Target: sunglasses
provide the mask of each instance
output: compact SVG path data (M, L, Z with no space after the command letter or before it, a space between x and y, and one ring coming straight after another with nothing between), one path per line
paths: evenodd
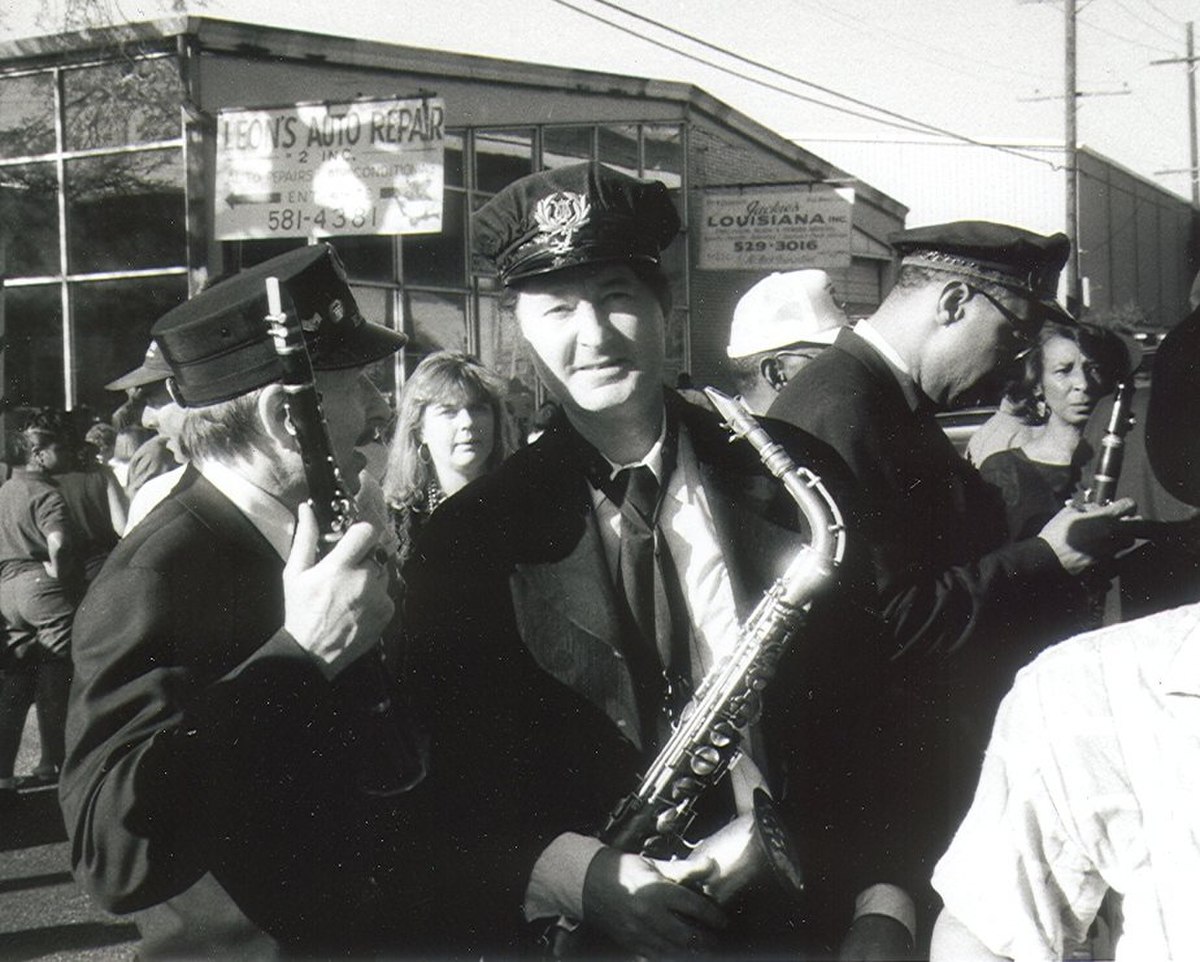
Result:
M1023 357L1036 346L1040 324L1036 321L1019 316L995 297L981 288L973 287L972 289L994 306L1008 324L1012 336L1021 346L1016 358Z

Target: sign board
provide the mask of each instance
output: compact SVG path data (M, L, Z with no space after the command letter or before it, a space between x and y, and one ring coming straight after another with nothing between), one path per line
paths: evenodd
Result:
M444 103L440 97L357 101L339 104L299 104L281 108L220 110L217 120L215 237L222 240L343 235L428 233L441 231L444 172Z
M702 195L699 253L699 268L715 270L792 270L806 268L843 268L849 266L853 192L821 184L745 187L733 191L710 189Z

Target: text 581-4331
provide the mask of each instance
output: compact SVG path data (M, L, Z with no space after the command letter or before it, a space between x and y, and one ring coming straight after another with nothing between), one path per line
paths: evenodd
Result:
M267 213L267 225L269 230L285 231L314 228L335 231L348 227L359 229L369 226L376 226L377 214L374 208L358 209L349 212L339 208L320 208L313 211L307 211L301 208L270 208Z

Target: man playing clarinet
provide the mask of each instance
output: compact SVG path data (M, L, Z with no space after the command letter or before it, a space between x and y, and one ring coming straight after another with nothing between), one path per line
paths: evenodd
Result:
M408 946L407 911L419 902L405 887L417 865L431 865L403 809L408 797L364 792L357 694L344 688L348 672L373 651L393 612L384 569L372 557L378 534L368 523L353 524L322 558L297 420L267 320L267 277L279 279L281 303L273 313L303 327L334 461L352 491L363 459L353 448L372 409L381 403L363 368L396 352L403 335L363 321L333 248L319 244L282 255L218 284L160 318L152 333L171 369L170 389L185 412L179 438L190 464L178 486L114 551L77 613L73 654L75 668L61 796L77 879L105 909L134 914L142 936L140 958L275 957L281 952L359 954L383 944Z

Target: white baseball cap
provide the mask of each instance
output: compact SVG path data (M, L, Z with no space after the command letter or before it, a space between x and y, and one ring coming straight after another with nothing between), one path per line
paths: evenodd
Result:
M802 343L825 345L833 343L842 327L849 325L849 319L833 300L831 280L824 270L806 269L782 273L777 271L755 284L739 301L734 312L727 354L730 358L738 358Z

